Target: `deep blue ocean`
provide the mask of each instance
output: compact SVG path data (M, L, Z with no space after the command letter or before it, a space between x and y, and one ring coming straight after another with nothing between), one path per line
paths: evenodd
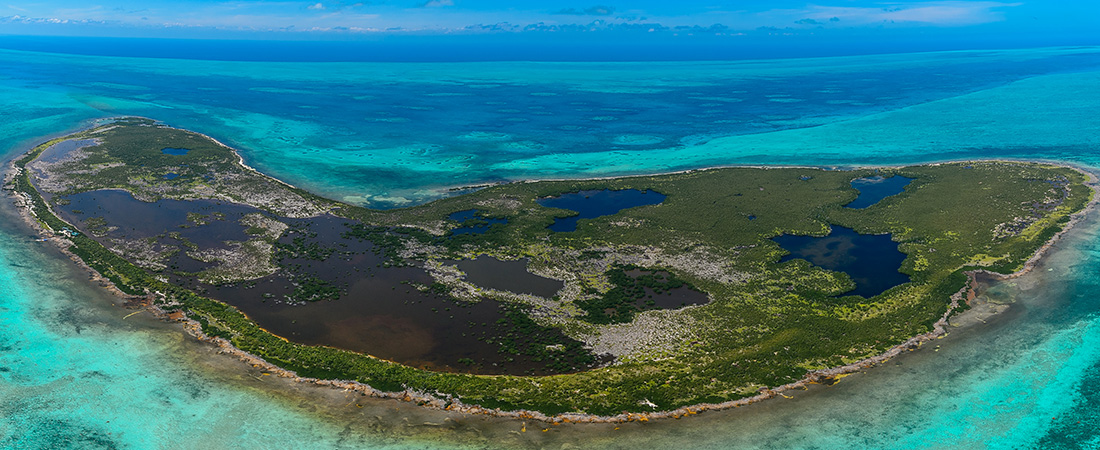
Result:
M1100 48L1086 47L732 61L622 62L295 62L220 61L0 51L0 152L6 160L51 136L77 129L98 118L135 114L201 132L239 149L249 165L293 184L333 198L383 209L438 199L451 187L507 180L640 174L719 165L756 164L840 166L913 163L974 158L1047 159L1100 169ZM0 448L670 448L1100 448L1100 220L1083 221L1031 274L997 286L991 294L1005 311L995 315L979 312L941 341L840 382L746 408L648 424L557 427L543 432L537 424L453 415L274 379L185 337L179 329L118 307L69 262L32 240L7 203L0 218Z

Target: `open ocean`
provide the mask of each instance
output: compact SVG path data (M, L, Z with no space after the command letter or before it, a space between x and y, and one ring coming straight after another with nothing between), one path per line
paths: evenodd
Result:
M70 55L0 50L0 151L6 161L48 136L70 132L98 118L135 114L201 132L241 150L247 164L290 183L336 199L385 209L439 198L451 187L508 180L641 174L731 164L825 165L903 164L974 158L1025 158L1069 162L1100 172L1100 48L1087 47L725 62L479 62L418 63L236 62ZM455 415L272 379L183 335L181 329L120 308L69 261L31 238L7 201L0 209L0 448L548 448L819 449L854 448L1100 448L1100 218L1093 216L1073 230L1033 273L996 287L992 294L1008 311L953 331L946 339L839 382L744 408L645 424L563 426L544 431L535 424Z

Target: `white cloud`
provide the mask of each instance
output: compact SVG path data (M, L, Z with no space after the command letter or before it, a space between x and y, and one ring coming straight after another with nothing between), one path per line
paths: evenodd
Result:
M607 14L605 23L619 25L633 21L619 14L640 15L641 11L631 10L620 11L608 6L595 6L583 9L524 11L502 10L498 11L464 10L458 0L423 0L397 5L393 2L357 0L219 0L201 8L184 10L159 6L144 12L94 6L77 9L53 9L46 11L18 12L20 16L0 17L0 23L50 23L71 24L108 23L113 26L151 29L157 27L182 27L253 31L362 33L391 32L467 32L502 31L489 24L508 22L511 31L521 32L531 25L535 31L552 27L556 30L586 30L594 28L591 24L572 23L583 20L563 16L564 13ZM1006 12L1021 4L1008 1L982 0L971 1L937 0L918 1L884 0L858 7L847 0L808 0L821 2L798 8L745 10L711 10L696 16L656 17L640 20L654 23L656 32L680 26L695 27L719 23L729 28L722 34L735 34L736 30L752 30L764 27L789 28L796 31L823 28L878 27L941 27L974 25L1006 20ZM447 8L432 14L408 7ZM362 4L370 4L372 14L366 14Z
M827 20L835 16L844 23L850 25L861 25L881 23L904 23L930 25L956 26L981 24L1004 20L1003 9L1019 6L1023 3L1010 3L987 1L942 1L938 2L908 3L886 3L882 8L854 7L843 7L812 5L804 12L806 17L819 20Z

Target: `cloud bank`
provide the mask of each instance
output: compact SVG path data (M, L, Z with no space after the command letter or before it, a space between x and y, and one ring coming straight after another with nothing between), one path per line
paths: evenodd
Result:
M340 0L299 2L275 0L250 2L181 0L185 7L155 3L144 9L134 10L123 5L107 5L78 8L54 6L48 1L7 5L8 9L19 14L0 18L0 23L32 25L95 24L104 28L137 29L154 36L157 29L193 28L195 36L202 36L202 30L229 30L272 33L411 34L562 32L623 32L734 35L762 30L781 30L788 33L835 32L863 29L978 26L1007 20L1009 12L1021 8L1025 4L994 1L969 1L873 2L862 0L845 0L840 4L816 4L754 10L725 10L691 0L680 0L684 4L653 1L647 7L621 11L615 6L604 4L559 8L539 8L528 4L464 0L385 0L348 3ZM767 5L791 4L790 0L777 0Z

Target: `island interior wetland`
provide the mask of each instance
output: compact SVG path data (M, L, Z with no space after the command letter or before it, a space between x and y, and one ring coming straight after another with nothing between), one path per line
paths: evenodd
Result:
M5 441L44 447L62 435L104 446L140 448L185 428L188 439L206 438L213 446L236 447L250 445L310 448L315 444L351 447L420 446L452 443L485 447L564 444L619 447L667 444L705 448L832 448L838 446L930 448L1087 448L1097 440L1091 381L1097 377L1096 283L1095 223L1079 224L1032 273L991 290L987 297L1012 302L1004 312L951 332L948 337L829 387L818 387L737 410L705 413L691 418L620 426L572 425L546 431L514 420L469 419L493 444L437 431L449 413L401 409L402 414L369 414L345 398L328 398L325 390L248 378L225 368L232 357L209 355L217 364L200 364L186 356L213 352L181 338L177 328L135 317L120 321L129 311L113 307L79 308L97 327L84 326L60 339L25 340L19 336L50 336L66 330L40 309L72 310L72 301L94 301L97 290L83 290L85 274L65 275L71 264L42 251L10 214L3 241L8 286L3 291L4 344L2 382L7 419L0 425ZM959 82L925 86L917 79L914 91L938 95L901 104L872 99L865 108L831 116L803 111L825 125L806 129L777 117L767 132L716 140L707 137L667 147L602 151L596 144L566 161L532 145L502 158L497 172L555 177L668 171L673 154L690 167L719 164L778 162L815 165L905 164L950 159L1041 158L1085 165L1094 165L1097 125L1090 117L1096 106L1093 49L991 52L980 65L954 66ZM240 148L250 164L289 182L343 201L379 204L439 195L449 187L414 181L418 187L388 190L348 173L333 172L340 181L311 181L304 174L327 164L318 157L310 170L266 146L326 151L318 124L328 122L324 108L307 113L230 111L193 100L195 82L219 79L255 85L212 68L186 82L167 80L168 62L89 57L76 59L6 51L5 79L7 154L15 157L48 135L93 118L133 114L155 116L172 124L201 131ZM843 81L882 72L881 57L859 57L776 63L775 72L799 73L800 67L831 67ZM229 427L224 420L225 405L192 400L181 388L180 374L210 383L218 403L236 399L246 425ZM104 83L76 85L59 81L70 63L89 67ZM82 378L83 384L64 389L45 388L61 374L79 373L92 366L107 376ZM177 400L149 415L145 392L160 392ZM424 166L398 158L380 158L393 175ZM267 83L293 83L310 75L287 68ZM146 351L161 334L179 346ZM609 121L595 121L593 136L612 135ZM928 55L925 64L952 64L953 55ZM148 77L125 76L122 66L141 66ZM469 180L455 179L456 186L495 180L474 173ZM236 66L274 75L269 64ZM146 90L122 89L110 82L146 84ZM757 98L742 107L783 104ZM462 153L444 143L436 155ZM430 138L437 143L461 142L457 133L450 138ZM732 80L737 67L714 69ZM966 131L973 123L984 126L981 136ZM406 416L420 426L403 426ZM617 126L632 127L630 120L619 120ZM728 136L729 130L716 130L713 136ZM373 415L396 421L380 424ZM959 317L982 313L977 307ZM472 135L487 140L500 135Z

